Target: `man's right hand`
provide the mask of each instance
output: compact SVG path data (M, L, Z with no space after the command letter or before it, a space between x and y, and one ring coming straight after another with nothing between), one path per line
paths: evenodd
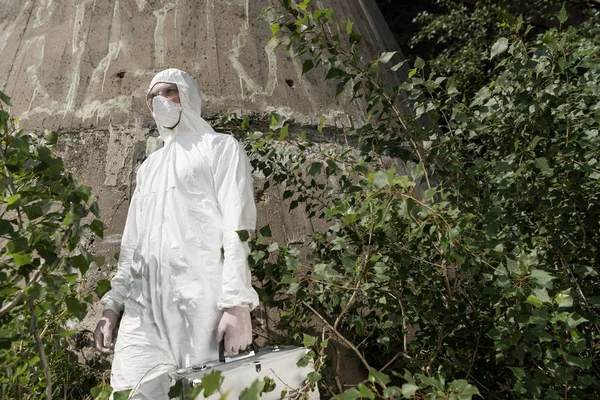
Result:
M98 323L94 332L94 336L96 348L103 354L110 354L114 351L113 334L117 325L118 320L118 316L113 310L104 310L102 317Z

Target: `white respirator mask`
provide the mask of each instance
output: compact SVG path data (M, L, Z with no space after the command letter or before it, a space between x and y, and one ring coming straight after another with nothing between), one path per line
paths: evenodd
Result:
M182 110L182 106L162 96L155 96L152 100L152 114L157 123L158 123L164 127L170 129L174 128L180 121Z

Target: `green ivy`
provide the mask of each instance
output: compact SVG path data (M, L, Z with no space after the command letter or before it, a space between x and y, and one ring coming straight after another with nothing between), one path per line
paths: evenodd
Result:
M85 317L90 296L78 291L79 279L88 269L91 263L101 264L103 260L90 254L79 244L84 235L92 233L102 237L104 224L98 219L98 207L92 198L90 187L84 186L65 170L61 159L53 153L52 147L57 141L57 132L48 132L41 138L15 128L14 122L5 107L10 105L10 99L0 91L0 241L2 245L0 254L0 398L82 398L88 384L89 367L73 361L72 347L73 321Z
M277 329L298 342L306 333L312 337L318 382L323 396L346 399L381 398L590 398L600 394L599 338L600 196L600 46L589 25L566 27L566 9L557 13L558 28L536 34L525 19L505 14L494 39L485 48L486 59L493 60L485 80L465 81L464 76L431 74L429 63L418 58L403 85L392 85L384 77L401 66L390 52L370 61L362 57L362 39L350 20L339 20L331 9L316 9L311 2L286 1L272 37L302 61L303 73L322 78L366 105L367 119L330 136L322 119L316 132L305 133L292 122L274 116L268 133L247 132L247 144L253 155L252 165L267 178L264 190L278 184L291 210L302 206L308 217L323 224L302 248L272 242L265 227L252 242L251 266L260 283L258 291L264 305L281 310ZM330 363L323 348L331 340L346 347L368 372L368 380L348 390L335 381L339 366ZM397 165L406 165L410 173L400 173ZM460 82L478 86L467 88Z

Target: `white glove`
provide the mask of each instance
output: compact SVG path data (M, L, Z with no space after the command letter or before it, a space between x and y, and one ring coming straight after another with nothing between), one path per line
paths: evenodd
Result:
M113 352L114 348L113 337L113 333L117 325L118 320L118 316L113 310L104 310L102 317L98 323L94 332L94 336L96 347L102 354L109 354Z
M243 350L252 343L252 327L249 307L245 306L239 306L230 308L224 310L223 314L218 326L217 335L217 343L220 343L225 336L225 351L232 355L238 354L240 350Z

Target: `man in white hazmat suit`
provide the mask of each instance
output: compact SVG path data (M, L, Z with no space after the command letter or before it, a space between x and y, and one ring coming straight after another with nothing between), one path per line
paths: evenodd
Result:
M217 342L224 338L226 351L235 354L252 342L250 311L258 305L258 297L251 285L251 275L247 264L248 246L240 240L236 230L254 230L256 217L250 168L244 150L232 136L215 132L201 116L201 96L195 81L186 73L177 69L167 69L154 76L148 91L148 101L165 146L149 156L137 173L136 188L131 200L122 240L117 272L111 282L111 290L101 299L105 311L95 331L96 346L103 353L115 352L111 376L111 385L114 391L136 388L134 399L168 399L169 382L165 372L176 367L184 367L218 358ZM120 312L123 312L116 344L111 343Z

